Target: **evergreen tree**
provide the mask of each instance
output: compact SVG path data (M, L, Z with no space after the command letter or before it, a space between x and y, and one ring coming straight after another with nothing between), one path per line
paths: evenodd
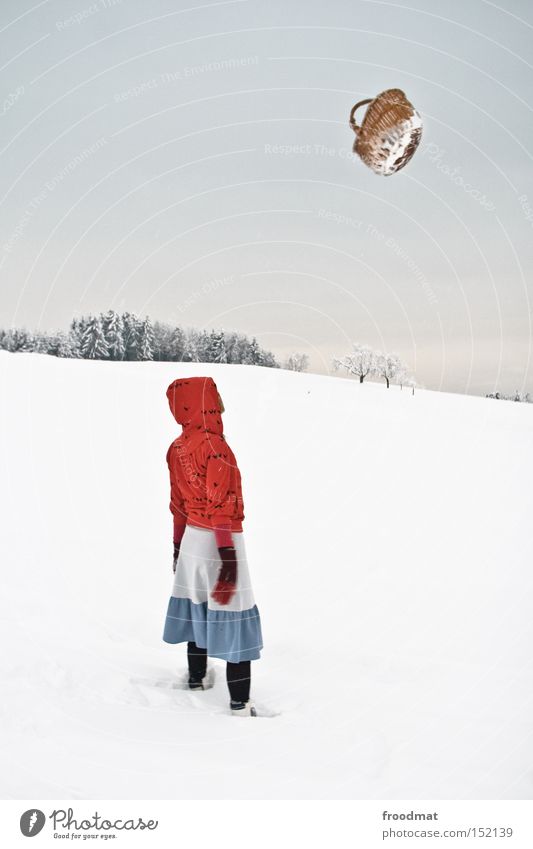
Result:
M126 312L122 315L123 321L123 334L125 349L125 359L130 361L138 359L138 352L140 345L140 322L136 315L132 313Z
M112 360L123 360L125 355L124 332L123 321L121 316L113 310L109 310L102 319L104 333L109 350L109 358Z
M35 348L36 343L36 339L34 333L30 331L23 329L22 332L24 336L23 340L19 349L20 352L33 352Z
M227 363L227 356L224 331L222 330L218 331L212 330L209 336L209 355L210 357L209 362L218 363Z
M82 343L84 327L84 321L80 318L74 318L70 324L69 333L69 337L71 341L72 350L76 352L78 357L82 357Z
M154 341L154 359L160 361L171 361L171 341L174 330L173 330L172 326L166 323L155 321L153 325Z
M28 333L25 329L15 328L9 328L5 335L4 344L6 349L11 352L18 352L28 350Z
M183 356L183 362L198 362L198 334L192 329L188 329L186 332L185 346Z
M169 361L182 361L185 353L187 342L186 336L182 328L178 326L176 326L173 331L169 343Z
M247 337L243 334L238 334L233 348L232 355L232 362L240 364L244 363L247 349L249 344Z
M34 351L60 357L120 360L149 360L218 363L244 363L279 368L273 353L261 349L255 337L250 341L244 334L214 329L210 331L174 326L164 322L156 322L152 325L150 318L139 319L134 313L125 312L121 315L112 310L98 315L77 316L72 319L68 330L49 333L42 331L31 332L23 328L0 329L0 347L13 352L22 351Z
M57 347L56 356L63 358L80 358L80 353L73 345L73 339L71 334L60 331L57 335Z
M274 356L271 352L262 351L262 365L265 367L276 368L280 368L280 364L276 360Z
M153 360L154 342L154 334L152 325L149 317L148 316L141 322L140 338L140 342L138 350L138 360L145 361Z
M238 363L238 336L236 332L231 331L224 334L225 336L226 362L234 364L234 363Z
M43 353L49 355L56 355L55 344L55 338L53 335L49 336L46 332L37 332L34 337L34 342L33 351L36 353Z
M209 362L209 348L210 338L205 330L199 331L194 328L188 328L186 335L186 343L183 357L184 361L195 362Z
M100 317L90 316L85 328L82 339L82 346L81 348L82 356L87 359L107 359L109 351L105 337Z
M253 365L260 365L262 360L262 354L255 335L250 343L249 341L245 347L242 363L246 364Z

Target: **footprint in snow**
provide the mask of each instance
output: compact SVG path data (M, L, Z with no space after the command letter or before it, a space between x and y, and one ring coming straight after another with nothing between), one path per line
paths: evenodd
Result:
M182 672L171 678L152 678L134 677L130 678L130 683L139 686L153 687L165 689L173 689L186 690L190 692L194 692L189 689L188 682L188 672ZM204 689L211 689L214 685L216 678L215 669L208 669L204 681Z
M175 678L161 677L163 678L146 678L136 677L130 679L130 683L137 686L147 687L171 690L184 690L190 693L191 697L194 697L194 702L198 707L202 706L202 698L203 690L190 690L188 684L188 672L185 671L177 674ZM257 711L257 718L273 718L281 715L282 711L270 708L261 702L258 702L252 698ZM205 689L212 689L216 681L216 672L214 668L209 667L204 680ZM205 713L211 715L226 715L230 716L227 705L221 707L217 710L210 710L211 705L205 704L206 709Z

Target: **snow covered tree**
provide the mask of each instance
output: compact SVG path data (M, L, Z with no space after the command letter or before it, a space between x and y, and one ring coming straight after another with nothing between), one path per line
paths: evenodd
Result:
M141 361L149 361L153 360L154 348L154 337L153 328L149 317L147 316L142 322L140 326L140 336L137 359Z
M226 359L227 363L239 363L238 356L239 351L238 348L238 333L231 331L225 333L225 339Z
M123 322L123 336L125 348L125 354L124 359L130 361L138 359L138 351L140 344L140 322L136 315L125 311L122 316Z
M50 355L56 354L55 345L56 340L54 335L50 336L45 332L37 332L34 337L33 351L36 353L42 353Z
M230 333L227 337L228 362L236 364L241 364L244 360L244 352L247 346L248 342L244 334L234 333Z
M207 331L203 329L199 332L193 329L189 332L191 333L190 344L190 353L195 352L195 361L200 362L211 362L211 338Z
M31 331L23 330L22 332L25 337L19 349L20 352L34 352L36 344L36 339L35 334Z
M309 359L308 355L301 353L293 353L287 357L283 365L283 368L298 372L302 372L307 370L309 363Z
M65 333L61 330L57 335L57 347L56 356L63 358L80 358L80 353L77 349L74 341L70 333Z
M262 365L265 367L276 368L280 368L280 364L276 361L275 357L272 353L268 351L262 350Z
M69 329L69 338L70 338L73 351L77 351L77 356L82 357L82 342L85 325L86 320L81 318L74 318L71 322Z
M53 356L69 358L79 357L79 353L72 350L72 342L70 334L63 331L58 331L49 335L44 334L39 338L37 351Z
M141 320L134 313L125 312L121 315L112 309L101 313L73 317L68 330L49 333L42 331L31 332L20 328L0 329L0 347L10 351L34 351L64 358L79 358L121 360L148 360L217 363L241 363L276 368L280 367L273 354L261 348L255 336L250 340L247 336L234 331L186 329L163 322L156 321L153 326L149 316ZM307 368L307 355L295 354L288 359L285 367L300 370Z
M399 382L401 377L407 376L408 371L406 366L396 354L392 354L376 352L376 365L375 374L385 379L387 388L390 388L390 382Z
M225 336L223 330L217 331L213 330L210 332L209 343L209 362L218 363L227 363L227 355L225 343Z
M124 330L122 317L113 310L109 310L102 318L102 323L105 337L109 350L109 358L112 360L123 360L125 355Z
M83 358L90 359L106 359L108 356L108 346L105 338L100 316L90 316L83 333L81 351Z
M340 367L346 369L349 373L359 377L359 382L363 383L366 376L375 374L377 365L375 352L368 346L353 343L353 352L341 358L334 358L333 362L333 366L336 371Z
M181 327L176 326L172 333L169 344L169 358L173 361L182 361L183 359L186 347L186 337L185 333Z
M155 321L153 325L154 341L154 359L160 361L177 361L181 357L173 357L173 346L172 342L174 333L178 328L173 328L170 324L163 322Z
M199 332L193 329L187 329L185 336L185 341L182 361L187 362L201 362L199 354Z
M9 351L16 352L32 351L34 342L33 337L27 330L18 328L10 328L5 332L4 343L4 347Z
M254 336L251 341L246 345L242 362L245 364L254 365L258 365L262 364L262 356L260 347L255 336Z

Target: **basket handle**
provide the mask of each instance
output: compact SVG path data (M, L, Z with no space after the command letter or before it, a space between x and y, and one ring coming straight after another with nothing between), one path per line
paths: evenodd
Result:
M349 122L352 130L356 133L362 128L355 123L355 113L358 108L363 105L371 103L374 98L369 98L360 101L354 105L350 113L350 118Z

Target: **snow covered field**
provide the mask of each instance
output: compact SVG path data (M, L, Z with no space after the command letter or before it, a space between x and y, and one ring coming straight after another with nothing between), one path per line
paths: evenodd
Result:
M343 379L244 366L73 361L0 351L1 413L2 698L1 703L2 798L76 799L169 798L466 798L531 798L533 789L532 565L531 553L533 405L423 391L411 392ZM242 470L247 552L266 645L261 660L252 663L252 698L275 716L244 720L228 716L224 662L214 660L215 687L195 694L177 687L185 666L185 646L169 646L160 640L172 579L172 531L165 452L178 432L164 394L174 377L212 374L225 401L225 432Z

